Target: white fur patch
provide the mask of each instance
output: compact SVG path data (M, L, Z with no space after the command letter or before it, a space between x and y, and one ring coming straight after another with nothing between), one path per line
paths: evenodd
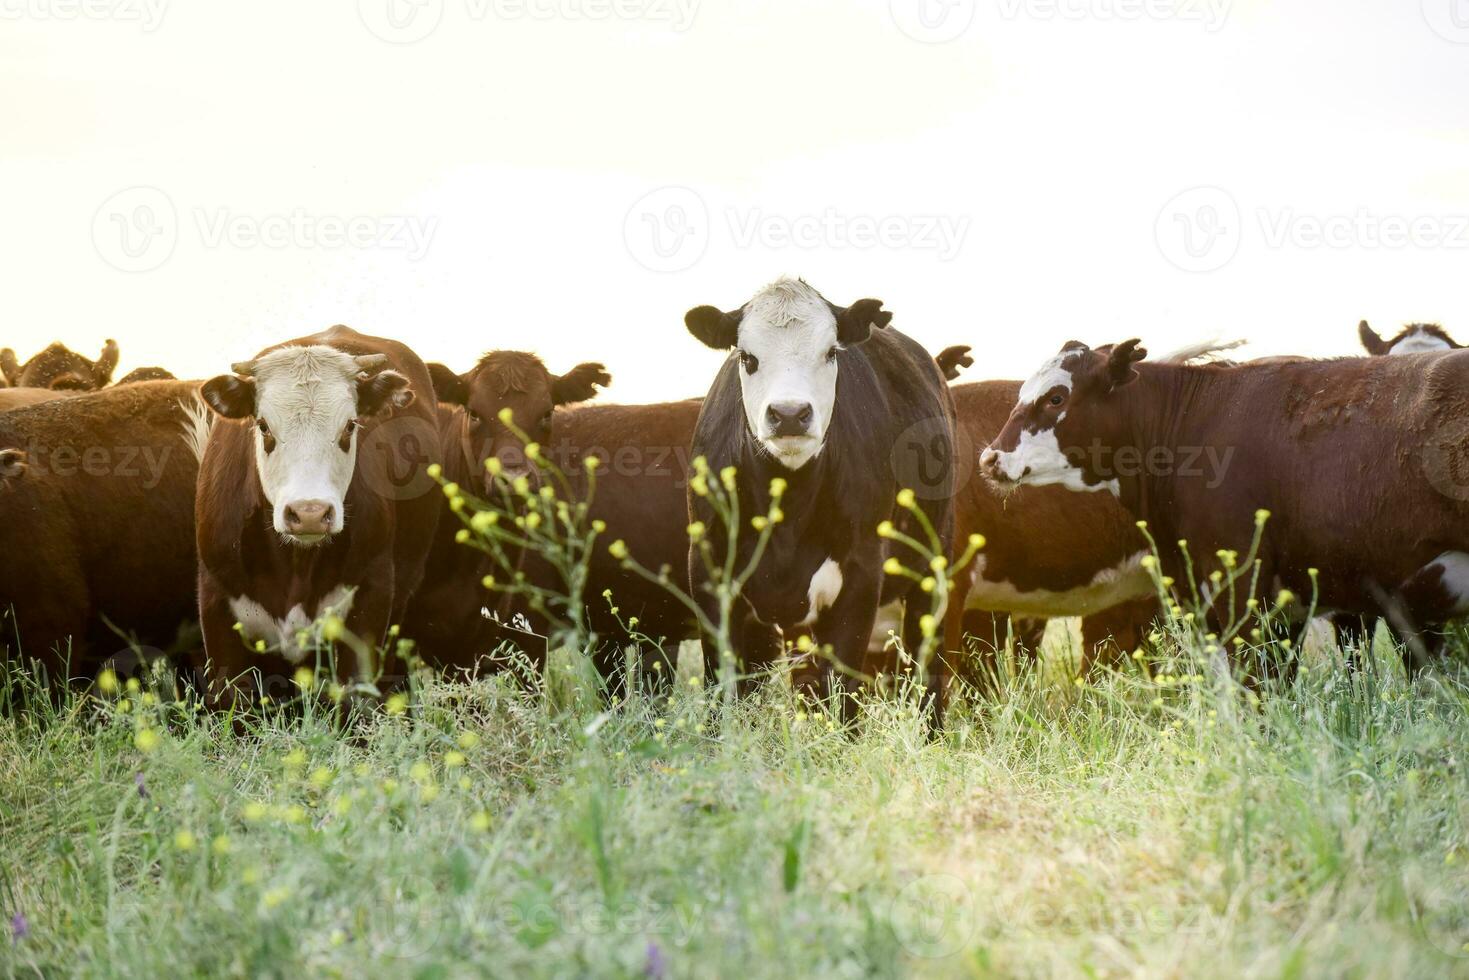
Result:
M737 337L737 349L756 358L759 365L753 374L739 367L742 398L748 429L777 461L791 470L800 469L820 452L834 409L838 365L826 355L837 345L837 324L829 304L810 286L796 279L783 278L759 291L745 306ZM809 405L813 416L806 436L773 438L766 411L773 405Z
M1390 355L1401 355L1446 350L1452 349L1449 344L1440 337L1419 328L1414 328L1393 345L1389 352Z
M357 440L355 430L349 437L346 452L338 445L345 430L357 415L357 378L362 369L355 357L326 345L285 347L255 360L252 372L256 385L257 417L266 423L275 442L272 452L265 452L265 439L257 426L254 435L257 468L265 497L272 504L274 529L282 535L287 534L284 512L287 505L318 500L334 508L333 533L345 527L345 498L355 467Z
M869 652L879 653L886 649L891 634L901 637L903 614L902 600L899 599L878 607L873 630L868 647Z
M1120 493L1119 483L1116 479L1096 484L1089 484L1085 481L1082 470L1070 462L1062 452L1054 428L1036 432L1022 430L1016 449L1012 451L993 451L1001 472L1010 480L1031 485L1057 484L1077 492L1091 492L1105 489L1116 495Z
M1442 583L1446 593L1453 602L1452 615L1459 616L1469 612L1469 554L1457 551L1450 551L1442 554L1431 563L1430 567L1437 566L1442 568Z
M820 613L834 604L843 587L843 576L839 565L833 559L827 558L813 575L808 590L808 615L801 621L800 626L810 626L815 623Z
M185 443L197 462L201 462L211 433L215 415L200 396L196 395L192 398L180 399L179 404L185 416L183 424Z
M1043 364L1039 370L1023 383L1018 395L1018 403L1031 405L1055 387L1061 387L1070 393L1074 384L1074 379L1070 370L1064 367L1066 360L1078 352L1073 350L1059 353Z
M345 586L337 586L321 599L312 613L308 613L301 604L297 604L282 618L273 617L264 607L246 595L230 599L229 604L231 612L240 624L244 636L249 642L263 641L269 649L277 653L292 664L301 663L306 653L299 641L300 633L311 632L316 620L329 613L344 619L351 610L355 589Z
M1007 612L1017 615L1049 618L1091 615L1123 602L1154 594L1154 587L1150 574L1142 567L1141 560L1148 552L1140 551L1115 566L1099 570L1087 584L1072 589L1053 591L1041 589L1021 591L1007 581L992 581L984 578L985 560L983 554L976 557L965 608L993 612Z

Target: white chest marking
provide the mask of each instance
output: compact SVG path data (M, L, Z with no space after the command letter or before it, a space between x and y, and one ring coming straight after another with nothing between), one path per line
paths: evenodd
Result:
M277 619L257 602L246 595L230 599L229 604L230 610L240 624L245 638L251 642L262 641L268 648L294 664L302 662L307 652L300 642L300 634L312 632L315 621L328 613L344 619L350 611L355 589L345 586L337 586L321 599L312 613L308 613L301 604L297 604L282 618Z
M1469 554L1457 551L1448 551L1437 557L1431 565L1442 567L1442 585L1447 595L1453 602L1452 614L1456 616L1469 612Z
M809 626L814 624L820 613L835 602L842 589L843 577L839 565L828 557L814 574L809 585L808 596L809 609L806 618L798 625Z
M975 559L972 584L966 600L966 608L994 612L1007 612L1020 615L1053 618L1091 615L1123 602L1154 594L1154 587L1150 574L1142 567L1141 560L1148 552L1140 551L1115 566L1098 571L1088 583L1071 589L1056 591L1041 589L1022 592L1009 582L988 580L984 577L985 561L983 554Z

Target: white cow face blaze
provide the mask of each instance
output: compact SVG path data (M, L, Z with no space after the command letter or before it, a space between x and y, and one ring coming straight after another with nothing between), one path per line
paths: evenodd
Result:
M356 468L358 430L363 420L392 405L408 405L414 397L405 377L393 371L378 371L386 361L385 355L350 355L327 345L285 347L251 362L233 366L237 376L222 376L206 383L201 393L216 411L230 418L253 418L252 437L256 467L263 493L272 508L272 527L287 543L307 547L321 544L342 531L346 523L345 499Z
M1421 325L1413 325L1403 331L1399 338L1395 340L1389 351L1389 355L1402 355L1449 350L1453 349L1452 345L1443 337L1426 329Z
M723 351L734 347L746 426L760 447L788 469L799 470L820 453L833 420L842 350L867 340L872 329L884 329L893 316L882 308L881 300L862 299L845 308L835 307L804 281L784 277L761 290L738 311L723 313L713 306L694 307L684 318L689 331L706 345Z

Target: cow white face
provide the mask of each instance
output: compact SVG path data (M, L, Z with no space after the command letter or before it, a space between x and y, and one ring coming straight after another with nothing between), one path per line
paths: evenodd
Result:
M1373 356L1402 355L1458 349L1462 347L1437 324L1416 323L1407 325L1396 335L1389 340L1383 340L1364 319L1359 325L1359 336L1365 349Z
M864 299L845 309L835 307L803 281L786 278L766 287L737 312L723 313L711 306L691 310L685 320L692 334L715 349L734 347L746 426L759 445L787 469L799 470L820 453L834 414L842 351L866 340L872 327L885 328L892 318L878 300Z
M1118 482L1087 471L1083 454L1076 451L1094 437L1102 400L1112 391L1137 377L1133 365L1147 354L1134 340L1095 352L1076 342L1068 343L1021 386L1017 403L1001 432L979 457L982 470L999 484L1060 485L1074 491L1108 490L1119 493Z
M253 442L256 467L264 495L272 507L272 527L289 544L308 547L323 543L345 528L345 499L356 467L357 433L365 419L414 400L406 378L395 371L380 370L387 357L381 354L354 356L325 345L285 347L233 368L235 373L210 380L200 392L214 410L227 418L253 418Z

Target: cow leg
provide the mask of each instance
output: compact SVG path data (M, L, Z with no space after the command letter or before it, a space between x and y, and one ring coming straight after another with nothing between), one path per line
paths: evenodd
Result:
M374 681L385 694L406 682L406 668L386 634L392 612L394 593L394 572L391 564L384 562L368 570L353 595L351 607L346 616L344 625L352 640L335 643L335 669L337 680L345 685L357 680ZM359 660L360 652L352 647L360 643L369 661L366 665ZM372 660L377 660L377 677L366 676L374 665Z
M922 673L924 688L922 708L926 714L930 735L942 731L945 708L945 668L943 652L941 647ZM905 646L911 657L918 658L924 641L921 625L922 618L931 608L929 596L915 589L905 597L902 633Z
M1082 622L1082 661L1080 673L1084 677L1090 677L1098 665L1116 668L1127 655L1145 646L1148 631L1159 611L1157 600L1150 597L1119 604L1096 614L1084 618Z
M215 710L226 710L247 704L250 700L245 676L255 665L256 660L234 628L235 617L228 604L228 599L207 575L201 574L199 587L200 621L203 634L203 649L194 653L193 668L208 707Z
M1327 619L1334 632L1336 642L1348 670L1355 671L1359 665L1359 657L1364 659L1370 652L1370 647L1376 626L1376 617L1347 613L1332 613Z
M852 676L860 672L863 657L872 634L880 595L880 573L869 573L868 568L877 569L879 564L875 560L868 562L853 561L843 566L844 573L850 569L834 602L818 616L812 631L817 644L831 647L836 663L826 665L825 680L828 695L838 697L841 717L846 725L856 720L856 701L846 694ZM905 615L905 634L909 617Z

